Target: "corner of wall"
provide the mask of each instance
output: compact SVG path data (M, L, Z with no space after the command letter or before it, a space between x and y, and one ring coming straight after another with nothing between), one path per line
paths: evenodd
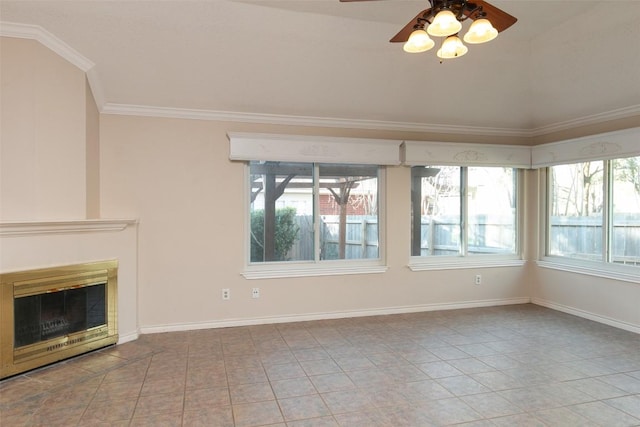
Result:
M86 94L86 215L87 219L96 219L100 218L100 123L99 112L88 79L85 86Z

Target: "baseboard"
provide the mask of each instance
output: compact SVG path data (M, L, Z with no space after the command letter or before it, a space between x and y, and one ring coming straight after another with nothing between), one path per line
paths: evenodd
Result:
M409 306L393 307L367 310L315 313L306 314L235 319L227 319L215 321L147 326L140 328L140 333L144 334L218 328L267 324L283 323L333 319L410 313L485 307L505 305L525 304L531 302L529 297L483 300L449 303L439 303Z
M622 321L580 309L560 304L540 298L532 297L530 301L534 304L546 307L555 310L563 312L604 324L621 329L640 334L640 325L638 325Z
M140 333L137 331L134 332L126 334L119 334L118 339L118 345L123 344L138 339Z

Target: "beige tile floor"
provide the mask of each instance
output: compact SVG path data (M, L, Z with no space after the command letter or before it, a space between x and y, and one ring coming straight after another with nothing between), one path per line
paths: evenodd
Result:
M529 304L510 306L230 328L143 335L136 341L101 350L0 382L0 424L4 426L289 426L346 426L353 427L458 425L475 426L640 426L640 335Z

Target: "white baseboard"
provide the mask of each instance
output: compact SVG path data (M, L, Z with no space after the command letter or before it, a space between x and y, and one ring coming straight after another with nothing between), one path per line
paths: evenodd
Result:
M138 331L126 334L119 334L117 344L123 344L138 339L140 334Z
M640 325L630 323L608 317L576 308L539 298L533 297L531 299L531 303L584 318L621 329L640 334Z
M215 321L148 326L140 327L140 333L144 334L193 330L267 324L283 323L307 321L384 315L459 309L485 307L505 305L524 304L532 302L528 296L516 298L496 299L449 303L439 303L409 306L383 308L377 309L319 313L301 314L283 316L263 317L236 319L227 319Z

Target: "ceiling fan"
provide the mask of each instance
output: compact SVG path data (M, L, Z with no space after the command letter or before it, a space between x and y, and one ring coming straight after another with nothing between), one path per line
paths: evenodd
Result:
M391 43L404 42L404 51L411 53L417 53L426 51L432 48L436 43L428 36L444 37L441 47L436 54L442 59L457 58L467 53L468 49L457 36L462 27L462 23L468 19L474 21L464 37L465 43L476 44L487 42L494 39L498 33L504 31L516 22L517 18L483 0L428 0L430 7L422 11L399 31L390 41ZM375 0L340 0L340 2L373 1Z

